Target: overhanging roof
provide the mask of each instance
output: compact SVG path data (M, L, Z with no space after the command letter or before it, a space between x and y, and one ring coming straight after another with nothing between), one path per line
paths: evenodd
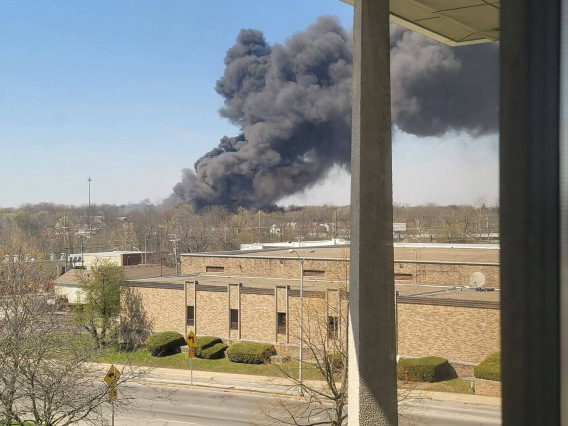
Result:
M499 0L390 0L390 21L404 27L451 46L455 46L478 43L493 42L499 40ZM353 6L355 0L340 0Z

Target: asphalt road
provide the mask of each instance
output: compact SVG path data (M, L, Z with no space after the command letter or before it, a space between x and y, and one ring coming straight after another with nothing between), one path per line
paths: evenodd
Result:
M115 426L151 425L156 426L175 426L188 425L211 426L231 426L255 424L273 424L263 418L259 407L274 403L274 398L263 395L206 389L179 387L173 394L169 394L171 387L163 388L155 385L136 388L136 404L127 411L117 410L115 414ZM404 401L400 408L400 425L480 426L501 425L500 407L495 407L425 400ZM110 406L105 409L110 421Z

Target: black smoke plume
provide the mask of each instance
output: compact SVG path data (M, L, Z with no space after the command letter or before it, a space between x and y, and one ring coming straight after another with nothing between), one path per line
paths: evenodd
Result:
M322 179L333 165L350 168L352 44L351 34L344 30L334 17L322 17L305 31L295 34L283 45L269 45L259 30L241 30L235 45L226 53L224 74L217 83L216 91L226 99L219 113L243 130L238 137L223 137L218 146L196 161L194 170L184 169L181 182L174 187L169 203L190 203L199 208L209 205L223 205L233 208L238 206L264 208L284 197L310 187ZM451 48L394 25L391 30L392 110L393 124L403 131L420 136L442 135L450 131L466 132L474 136L496 132L498 118L497 45L483 45Z

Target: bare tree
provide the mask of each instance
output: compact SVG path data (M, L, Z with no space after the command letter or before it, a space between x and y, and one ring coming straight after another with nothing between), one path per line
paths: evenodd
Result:
M53 426L57 425L64 426L74 424L81 421L93 424L103 424L102 407L108 400L108 385L102 380L107 368L92 362L100 356L98 345L87 335L81 335L72 332L64 314L59 311L56 304L50 303L51 295L44 291L45 271L41 264L30 262L7 262L0 265L0 424L6 424L30 422L38 425ZM115 384L119 389L126 390L147 371L142 367L127 366L122 368L122 374ZM126 406L133 402L127 392L115 403L119 406Z
M303 360L302 364L303 376L300 380L296 363L281 364L280 370L290 385L288 394L267 405L261 405L260 410L266 418L278 425L329 425L338 426L347 424L348 368L348 358L347 335L349 315L348 288L349 267L345 264L331 273L335 277L330 286L307 281L304 296L303 317L300 313L300 297L291 297L289 304L289 316L288 329L291 341L300 343L300 329L302 331Z

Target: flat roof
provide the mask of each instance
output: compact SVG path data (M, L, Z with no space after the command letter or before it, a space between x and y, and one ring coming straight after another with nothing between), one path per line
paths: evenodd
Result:
M475 301L500 302L500 289L495 289L491 291L476 291L472 289L462 287L435 285L395 284L395 291L398 291L399 296L410 297L416 297L434 299L441 299L464 300Z
M500 39L500 27L499 20L500 0L390 0L389 4L390 16L390 21L418 33L451 46L455 46L478 43L493 42ZM355 0L340 0L353 6Z
M149 277L158 277L163 278L163 276L168 276L175 273L175 268L171 268L166 266L162 266L158 264L142 264L138 265L123 266L125 276L127 280L132 280ZM89 277L91 270L71 269L59 277L55 281L55 285L74 284L78 284L80 279L80 274L83 272Z
M449 244L394 244L394 255L395 261L436 261L486 263L499 263L500 255L499 245ZM222 252L198 253L182 254L182 256L197 257L226 257L291 259L296 258L296 253L290 253L287 249L257 249L259 250L239 251L241 250ZM293 249L303 258L310 249L315 251L307 255L309 259L318 259L349 260L350 250L350 245L298 248Z
M160 277L132 280L128 281L137 284L165 284L165 283L182 285L186 282L193 282L197 281L199 285L216 286L220 286L225 287L229 284L237 284L242 283L243 287L273 288L276 286L289 286L293 289L300 289L300 280L292 278L260 277L233 275L227 275L191 274L188 275ZM328 280L323 280L309 279L304 277L304 289L308 290L320 290L324 287L331 288L341 288L346 286L347 282Z
M132 280L128 280L132 286L183 290L184 283L197 281L199 285L224 288L229 284L237 284L241 283L244 288L254 288L268 290L272 290L277 286L289 286L291 290L299 291L300 285L299 279L294 279L263 277L234 276L228 275L224 276L203 274L191 274L191 275L159 277ZM395 289L399 296L409 298L440 300L454 300L478 302L500 302L500 290L488 291L477 291L461 287L437 285L424 285L397 283ZM304 278L304 291L322 291L326 289L334 289L345 290L346 282L327 280L312 280Z

